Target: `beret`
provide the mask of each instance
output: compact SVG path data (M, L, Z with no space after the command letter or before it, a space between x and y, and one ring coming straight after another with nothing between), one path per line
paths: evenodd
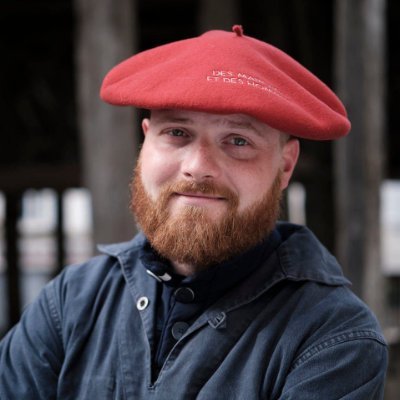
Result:
M290 56L272 45L249 36L244 35L241 25L235 25L232 32L217 30L209 31L199 36L162 45L139 53L118 64L105 76L100 92L102 100L115 105L128 105L146 109L178 109L226 114L240 113L252 116L274 128L298 137L315 140L323 140L336 139L349 133L350 125L344 106L332 90L308 70Z

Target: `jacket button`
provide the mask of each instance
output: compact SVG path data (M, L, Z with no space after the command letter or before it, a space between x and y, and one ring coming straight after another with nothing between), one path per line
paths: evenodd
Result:
M138 310L142 311L143 310L147 307L149 303L149 299L146 297L144 296L139 298L136 304Z
M195 297L193 290L187 287L182 287L175 290L174 295L177 301L181 302L182 303L189 303L193 301Z
M172 327L171 332L172 330L172 335L174 339L179 340L185 333L189 327L189 324L185 322L175 322Z

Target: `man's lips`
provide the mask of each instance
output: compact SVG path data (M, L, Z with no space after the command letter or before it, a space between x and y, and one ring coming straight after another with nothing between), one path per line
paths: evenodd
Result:
M203 193L193 192L195 193L189 192L177 192L173 195L189 200L197 201L201 202L202 201L217 201L226 200L225 198L217 195Z
M226 200L225 198L217 195L207 194L202 193L198 192L193 192L195 193L189 192L178 192L174 193L175 196L179 196L196 199L202 200L200 199L209 200Z

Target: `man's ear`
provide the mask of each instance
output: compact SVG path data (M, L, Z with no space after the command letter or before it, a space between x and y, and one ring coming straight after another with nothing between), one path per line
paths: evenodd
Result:
M282 158L281 173L282 171L281 180L281 190L285 189L288 185L291 177L293 173L295 167L297 163L300 151L300 144L298 138L291 138L283 145L282 154Z
M150 120L148 118L144 118L142 121L142 130L145 137L149 129L150 124Z

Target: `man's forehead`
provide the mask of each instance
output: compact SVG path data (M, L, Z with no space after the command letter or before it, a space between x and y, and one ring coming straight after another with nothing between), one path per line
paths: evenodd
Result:
M175 109L165 109L161 110L151 110L151 120L158 122L173 122L191 125L198 123L202 123L206 122L212 124L238 129L249 129L253 130L257 133L261 134L266 131L278 131L275 129L253 117L246 114L217 114L206 112Z

